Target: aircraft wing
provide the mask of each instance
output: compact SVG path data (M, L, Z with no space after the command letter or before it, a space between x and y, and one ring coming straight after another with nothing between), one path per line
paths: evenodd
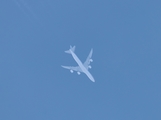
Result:
M92 62L94 61L91 59L93 51L93 50L92 48L85 62L84 63L85 68L88 70L88 68L91 68L91 66L89 66L91 61Z
M61 66L66 69L67 69L78 72L82 72L81 68L78 66L74 67L70 66Z

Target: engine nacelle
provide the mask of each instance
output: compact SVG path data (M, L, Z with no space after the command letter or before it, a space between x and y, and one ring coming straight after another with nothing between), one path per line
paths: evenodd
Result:
M69 71L72 73L75 71L71 70Z
M92 68L90 65L87 67L91 69Z
M78 75L80 75L80 72L77 72Z
M93 59L90 59L90 62L93 62Z

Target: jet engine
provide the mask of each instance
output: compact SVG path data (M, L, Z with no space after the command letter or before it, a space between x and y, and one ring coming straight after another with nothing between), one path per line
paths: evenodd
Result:
M80 75L80 72L77 72L78 75Z
M93 59L88 60L91 62L93 62Z
M75 71L71 70L69 71L72 73Z
M87 67L91 69L92 68L90 65Z

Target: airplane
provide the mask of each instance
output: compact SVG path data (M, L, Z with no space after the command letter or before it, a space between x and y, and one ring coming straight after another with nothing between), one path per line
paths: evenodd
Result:
M75 46L71 47L73 46L70 46L70 49L64 52L70 54L71 54L75 61L77 62L78 66L74 67L70 66L62 66L63 68L68 69L69 69L72 74L75 70L79 76L81 73L81 72L86 74L89 79L93 82L95 82L95 80L91 74L88 70L90 67L90 69L93 67L90 66L90 62L93 62L93 60L91 59L93 51L93 50L92 48L85 62L83 63L82 63L75 53Z

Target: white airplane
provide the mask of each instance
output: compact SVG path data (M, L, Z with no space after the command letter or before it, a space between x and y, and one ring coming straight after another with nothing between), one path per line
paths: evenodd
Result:
M83 63L81 62L79 58L78 58L74 52L75 50L75 45L74 47L70 46L70 49L64 52L71 54L72 56L79 66L74 67L70 66L61 66L64 68L69 69L72 74L75 70L79 76L81 72L85 73L92 82L96 82L95 81L93 77L88 70L88 68L91 68L90 63L91 62L93 62L93 60L91 59L93 51L93 50L92 48L85 62Z

